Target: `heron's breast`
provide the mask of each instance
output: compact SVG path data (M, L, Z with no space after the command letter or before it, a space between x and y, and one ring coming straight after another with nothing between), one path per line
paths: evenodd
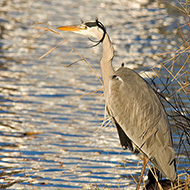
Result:
M112 116L116 118L118 123L119 121L120 125L124 123L122 122L127 122L127 119L131 119L130 118L125 116L129 115L130 110L129 107L130 106L128 100L128 92L127 94L128 89L126 89L125 85L121 77L115 76L113 76L109 83L109 87L108 102L109 105L108 106L110 109L113 115Z

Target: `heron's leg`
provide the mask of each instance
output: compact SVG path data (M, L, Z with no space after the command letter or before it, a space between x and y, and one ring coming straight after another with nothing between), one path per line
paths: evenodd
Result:
M140 178L137 185L136 190L139 190L141 183L144 173L146 166L149 160L148 159L144 154L143 159L143 166L141 172Z

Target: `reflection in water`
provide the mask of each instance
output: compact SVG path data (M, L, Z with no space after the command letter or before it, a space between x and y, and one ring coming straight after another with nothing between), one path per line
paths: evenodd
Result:
M112 2L99 0L95 3L86 0L82 6L81 1L43 1L37 2L33 1L17 0L11 1L5 0L1 2L0 45L0 70L0 113L1 119L0 123L1 133L0 145L1 149L0 164L1 169L0 180L1 188L11 187L13 189L56 188L74 189L102 187L115 188L121 188L126 187L134 189L135 185L134 179L138 178L141 166L137 166L138 158L127 151L122 151L115 128L111 127L100 128L104 113L104 100L101 92L78 99L79 95L98 89L102 86L85 63L80 62L69 68L62 68L62 65L71 63L79 59L74 53L64 60L61 66L55 67L70 50L66 44L58 48L42 60L35 61L47 51L60 42L60 37L49 33L44 34L36 39L32 37L39 32L31 28L32 21L45 21L48 14L48 19L53 26L78 23L80 18L87 20L93 19L97 16L105 23L114 43L116 54L114 61L115 67L119 67L121 63L125 62L137 70L146 70L157 63L155 59L156 54L175 49L178 41L172 33L176 27L177 21L169 15L166 5L152 1L133 2L117 1ZM72 44L88 61L100 76L99 61L101 54L101 47L85 49L91 45L81 37L63 33ZM178 168L182 169L189 166L187 161L182 159ZM160 62L167 57L159 56ZM44 77L55 68L48 78ZM162 85L157 79L157 86ZM181 21L181 17L177 18Z

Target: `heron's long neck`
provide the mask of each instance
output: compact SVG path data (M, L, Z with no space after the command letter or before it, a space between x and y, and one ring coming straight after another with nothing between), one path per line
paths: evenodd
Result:
M112 61L114 54L114 50L112 44L108 35L106 34L105 33L105 37L103 41L103 52L102 57L100 62L101 66L101 70L103 81L105 97L105 98L107 102L108 89L109 85L109 81L110 77L114 74L114 70L112 65Z

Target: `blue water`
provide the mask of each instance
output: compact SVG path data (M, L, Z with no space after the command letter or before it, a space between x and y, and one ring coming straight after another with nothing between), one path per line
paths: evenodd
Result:
M141 169L141 161L138 166L139 157L132 154L128 151L123 151L120 145L116 129L108 122L106 127L102 127L104 116L104 99L102 90L90 95L79 98L79 96L101 88L101 84L85 62L80 62L67 68L63 67L81 58L73 52L65 60L64 58L72 49L65 43L41 60L37 59L62 40L60 36L50 32L34 38L37 33L44 31L32 28L33 21L44 22L49 21L53 28L63 25L80 23L80 18L84 20L91 20L97 17L104 23L113 42L115 50L114 67L118 69L123 61L127 67L134 68L137 72L145 71L152 76L152 66L157 72L160 66L159 62L169 59L174 54L158 55L165 52L176 51L182 42L177 27L184 22L183 17L169 4L145 0L141 1L108 1L104 0L92 1L60 1L56 0L50 1L23 1L19 0L11 1L2 0L0 12L1 19L0 66L1 70L0 75L0 132L1 136L0 145L0 187L10 189L97 189L95 187L113 189L134 189L136 185L134 179L138 180ZM99 61L101 56L101 46L94 48L87 48L93 44L86 38L75 34L61 33L90 64L100 77ZM182 151L179 156L178 163L178 173L184 173L190 165L182 146ZM177 130L173 128L174 143L176 150L179 140ZM163 69L159 72L163 82L166 82L168 72ZM189 100L185 93L180 92L185 104L189 107ZM170 86L170 91L174 91L179 88L178 83L174 82ZM160 79L155 79L156 86L162 90L163 86ZM166 104L166 109L169 113L171 108ZM164 94L169 95L164 90ZM189 146L185 147L189 150Z

